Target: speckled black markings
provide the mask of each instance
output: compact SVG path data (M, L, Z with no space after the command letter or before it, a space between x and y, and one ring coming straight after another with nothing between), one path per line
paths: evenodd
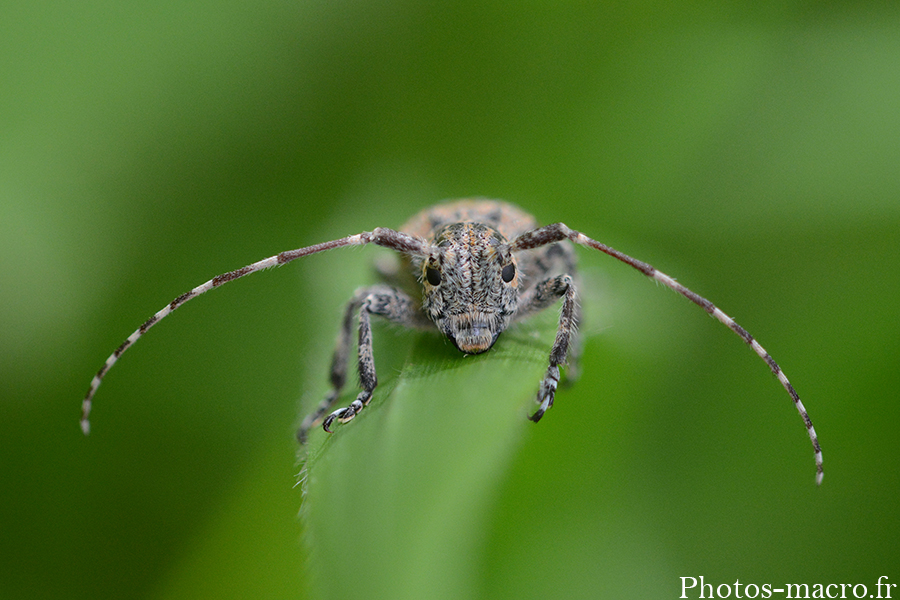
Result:
M538 409L529 418L537 422L553 404L560 377L560 367L566 364L570 381L576 371L579 352L576 259L571 242L603 252L684 296L731 329L761 357L791 397L804 422L814 448L817 484L823 477L821 449L809 415L783 371L750 334L709 301L648 264L635 259L559 223L539 227L534 218L512 204L491 200L463 200L437 205L417 213L399 230L380 228L331 241L281 253L214 278L173 300L132 333L109 357L93 379L82 403L81 427L87 435L93 397L107 372L124 352L160 320L191 299L235 279L315 253L345 246L375 244L398 252L417 286L404 284L394 271L383 273L391 285L381 284L357 290L345 309L331 363L330 380L332 389L297 431L300 442L305 442L310 429L320 423L328 433L335 422L348 423L369 403L378 384L372 347L370 316L375 315L409 328L438 328L462 353L475 354L489 350L509 324L522 320L562 300L562 306L555 339L548 357L548 367L537 388ZM355 315L358 338L356 360L361 390L351 405L330 412L345 386Z

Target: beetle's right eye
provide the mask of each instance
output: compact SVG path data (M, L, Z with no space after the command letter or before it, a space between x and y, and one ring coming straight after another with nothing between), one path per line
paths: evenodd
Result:
M438 286L442 280L440 272L436 268L430 267L426 267L425 275L426 279L430 285L434 286Z

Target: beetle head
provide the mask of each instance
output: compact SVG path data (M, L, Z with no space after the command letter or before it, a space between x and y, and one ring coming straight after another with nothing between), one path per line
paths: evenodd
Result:
M421 277L424 293L423 309L444 335L448 337L458 349L467 354L477 354L488 350L507 327L517 308L519 278L515 261L506 238L496 230L481 223L467 222L447 225L436 233L431 254L421 259Z

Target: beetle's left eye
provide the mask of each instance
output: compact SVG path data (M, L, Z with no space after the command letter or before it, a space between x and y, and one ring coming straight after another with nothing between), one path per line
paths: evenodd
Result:
M430 285L435 286L441 285L442 278L440 273L437 268L430 267L426 267L425 275L426 279Z
M501 275L502 280L507 283L511 282L515 276L516 272L515 264L511 263L502 268Z

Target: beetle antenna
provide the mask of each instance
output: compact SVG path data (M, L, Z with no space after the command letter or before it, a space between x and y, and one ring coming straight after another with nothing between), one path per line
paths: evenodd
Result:
M817 436L811 420L798 394L780 367L763 347L742 327L710 301L680 284L673 278L659 271L652 266L616 250L560 223L557 223L522 233L510 243L514 252L538 247L567 239L584 246L598 250L636 269L648 277L675 291L700 307L734 332L762 358L790 396L805 425L813 447L816 466L816 484L820 485L823 479L823 456Z
M93 378L82 402L82 412L80 422L82 431L86 436L90 431L89 417L92 407L92 400L104 378L123 353L147 332L153 326L189 300L231 281L262 270L283 265L296 259L335 248L373 243L390 248L402 253L413 255L427 255L432 246L420 238L385 228L378 228L374 230L298 249L282 252L238 269L219 275L179 296L154 314L120 344L106 360L104 364Z

